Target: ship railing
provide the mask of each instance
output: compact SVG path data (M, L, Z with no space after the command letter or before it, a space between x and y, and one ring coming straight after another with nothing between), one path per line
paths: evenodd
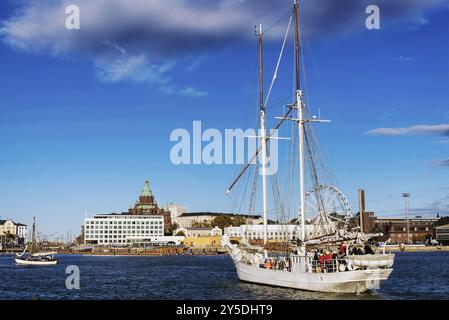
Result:
M323 273L340 272L340 266L343 262L343 260L336 258L338 259L328 259L322 262L315 260L313 260L309 259L307 266L308 268L308 272L313 273Z
M292 259L281 259L271 258L264 262L265 263L260 263L259 266L261 268L273 270L277 271L290 272L292 271Z

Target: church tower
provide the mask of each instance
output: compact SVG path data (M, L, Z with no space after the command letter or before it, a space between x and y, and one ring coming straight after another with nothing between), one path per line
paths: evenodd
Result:
M164 215L164 230L166 234L171 223L171 219L170 212L163 209L159 208L152 192L150 189L150 184L148 178L145 182L144 187L140 194L139 199L136 203L134 207L129 208L128 213L136 215Z
M149 205L154 204L154 197L150 189L149 184L149 180L146 180L145 183L144 188L141 193L139 199L139 203Z

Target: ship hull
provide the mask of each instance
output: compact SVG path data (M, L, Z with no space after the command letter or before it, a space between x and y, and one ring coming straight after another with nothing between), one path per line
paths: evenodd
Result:
M327 273L314 273L276 270L260 268L259 266L249 265L241 261L235 262L238 278L243 281L260 284L274 286L319 292L340 293L359 293L378 288L381 281L388 279L393 269L381 269L361 270Z
M56 260L47 260L49 261L43 260L31 260L15 258L15 260L16 264L21 265L41 266L43 266L55 265L59 262Z

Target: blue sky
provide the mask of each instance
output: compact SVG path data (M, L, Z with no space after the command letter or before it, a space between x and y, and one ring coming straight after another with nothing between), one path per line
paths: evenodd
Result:
M191 129L193 120L201 120L204 128L246 128L255 126L257 114L257 79L254 74L257 58L257 40L253 35L253 26L260 21L269 27L289 9L291 2L262 1L258 9L248 1L200 1L186 11L186 2L140 1L111 1L128 6L108 20L104 17L93 23L96 10L104 9L104 1L73 1L81 7L81 29L69 31L57 24L66 1L16 2L9 0L0 4L0 207L0 216L30 224L33 215L38 216L39 228L44 233L77 233L85 214L125 211L136 199L145 179L150 178L151 187L159 204L174 202L186 205L193 211L229 211L232 206L224 192L241 165L206 165L174 166L170 161L170 132L177 128ZM328 164L353 207L357 207L356 190L362 186L367 192L367 207L380 215L401 215L403 206L401 193L405 191L412 193L411 208L418 214L449 214L449 19L449 2L441 0L427 2L377 1L381 10L381 30L364 29L364 0L355 5L352 0L342 7L332 0L323 0L321 6L304 1L303 22L306 29L304 43L308 94L313 112L320 108L322 117L332 119L332 124L317 127ZM271 77L288 20L287 16L265 35L266 87ZM290 66L292 50L290 40L271 101L279 101L291 95L292 75ZM283 110L281 105L275 104L268 111L268 123L272 126ZM156 18L168 12L181 15L178 20Z

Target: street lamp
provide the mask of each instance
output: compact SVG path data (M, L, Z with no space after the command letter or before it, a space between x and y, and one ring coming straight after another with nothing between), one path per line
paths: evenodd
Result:
M409 217L408 219L409 213L409 203L408 198L411 196L410 193L404 192L406 193L402 193L402 197L404 198L405 210L406 216L406 220L407 238L407 243L410 243L409 232Z

